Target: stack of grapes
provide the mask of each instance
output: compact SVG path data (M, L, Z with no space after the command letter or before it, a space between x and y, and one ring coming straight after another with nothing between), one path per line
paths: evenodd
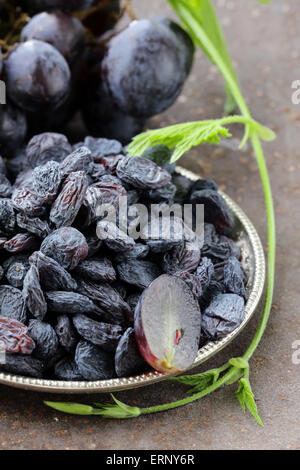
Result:
M120 2L115 0L25 0L18 2L11 0L3 0L0 5L3 21L0 32L2 51L0 62L0 78L5 82L7 89L7 104L0 107L0 154L10 158L15 154L28 136L47 131L65 131L65 126L79 110L90 135L113 138L126 143L144 128L146 119L163 111L175 102L191 69L194 51L191 39L182 28L170 20L160 17L132 21L124 30L117 31L115 27L120 17Z

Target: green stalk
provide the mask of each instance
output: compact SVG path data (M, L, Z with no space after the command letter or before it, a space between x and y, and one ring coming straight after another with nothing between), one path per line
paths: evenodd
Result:
M252 131L251 136L251 141L256 158L259 170L263 188L265 200L268 232L268 276L266 298L262 318L258 329L251 344L243 357L247 360L252 356L260 341L267 325L270 314L272 303L274 287L275 269L276 244L274 206L271 187L263 151L260 140L256 133ZM251 114L240 90L238 83L224 62L221 55L205 32L199 25L187 7L172 0L168 0L171 5L182 19L185 25L192 33L201 47L204 46L210 56L214 58L214 61L223 76L235 99L243 116L252 120Z
M276 239L275 218L274 207L270 182L267 168L261 144L259 139L255 134L251 136L251 140L258 166L262 182L265 199L268 233L268 259L267 282L266 296L264 309L260 324L252 341L252 342L245 353L243 357L245 360L249 360L253 354L260 342L267 325L271 311L274 288L276 249Z
M213 392L219 388L227 383L234 375L234 368L231 368L225 375L213 384L205 389L193 395L180 400L162 405L159 405L146 408L141 408L140 410L141 414L148 414L166 411L172 409L184 406L197 400Z

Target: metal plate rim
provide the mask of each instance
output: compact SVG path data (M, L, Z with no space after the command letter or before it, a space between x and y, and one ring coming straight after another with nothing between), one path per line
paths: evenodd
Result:
M140 375L135 377L88 382L76 382L30 378L10 374L0 373L0 384L22 389L42 392L55 393L83 394L86 393L103 393L115 391L119 391L141 387L153 384L167 379L169 376L154 371L149 373ZM241 208L231 198L221 191L220 192L232 211L242 224L245 231L247 232L253 252L254 264L254 270L253 285L248 299L246 305L246 314L243 323L234 331L219 341L209 343L200 349L194 363L189 370L201 364L219 352L229 344L241 331L246 325L254 313L262 296L265 282L265 260L263 248L258 234L254 226ZM198 179L199 175L180 167L176 167L176 171L194 181Z

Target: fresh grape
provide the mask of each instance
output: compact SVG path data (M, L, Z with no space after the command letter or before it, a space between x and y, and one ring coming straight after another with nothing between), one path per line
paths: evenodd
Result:
M116 105L125 113L139 117L148 117L161 112L173 104L181 91L190 69L190 65L186 55L186 45L170 27L162 21L144 19L130 23L129 27L112 38L109 43L102 67L103 77L107 86L111 93ZM177 26L177 27L186 38L186 42L190 40L186 33Z
M16 45L9 53L5 61L5 77L8 95L12 101L26 111L35 112L52 107L53 110L64 102L70 92L71 76L69 67L63 56L51 45L39 40L31 40Z
M83 26L77 18L69 14L59 11L52 12L43 12L35 15L23 29L21 33L21 41L23 42L34 39L46 42L55 47L65 58L70 63L72 63L82 50L85 40L85 31Z

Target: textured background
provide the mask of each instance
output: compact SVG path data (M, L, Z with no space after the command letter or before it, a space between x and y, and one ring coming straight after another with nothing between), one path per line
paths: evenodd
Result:
M277 220L278 247L275 297L269 327L251 362L251 380L265 428L260 428L249 415L243 415L234 395L235 386L224 388L209 396L184 408L157 415L151 415L128 421L103 420L96 417L76 417L60 414L45 407L41 399L66 399L66 397L19 391L0 386L0 449L226 449L300 449L299 415L300 411L299 380L300 367L292 364L292 343L300 338L299 306L300 302L299 282L300 272L299 250L300 142L300 107L291 103L291 82L300 78L300 0L273 0L271 5L261 5L251 0L215 0L245 96L255 117L275 130L278 136L276 141L266 146L266 155L273 187ZM250 150L241 153L232 148L202 146L181 159L182 165L207 177L213 177L227 193L237 201L253 221L265 243L266 237L264 203L256 163ZM151 127L162 126L179 122L221 116L223 103L223 83L217 72L199 50L193 71L178 102L164 114L152 120ZM163 383L136 391L124 392L117 397L128 403L144 406L172 401L183 396L184 388L179 385ZM250 342L258 323L261 312L260 308L254 319L233 344L197 371L219 365L232 356L240 355ZM171 15L170 9L164 0L135 0L133 4L138 17L162 14ZM107 401L109 395L75 397L80 402Z

